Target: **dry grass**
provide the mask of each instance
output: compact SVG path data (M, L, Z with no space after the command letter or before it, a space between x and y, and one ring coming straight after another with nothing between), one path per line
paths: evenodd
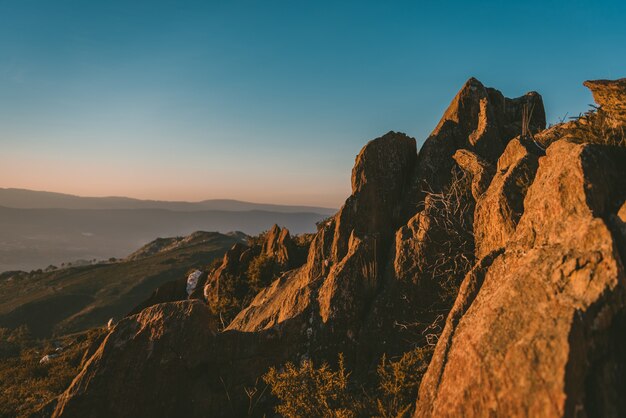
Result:
M603 145L622 146L626 146L626 131L623 126L615 126L610 121L609 115L601 108L592 105L590 110L581 115L577 118L571 118L575 121L572 130L572 135L576 138L584 142Z
M425 209L434 227L435 232L429 235L433 251L437 255L423 268L423 273L430 274L433 283L438 283L441 289L440 296L443 303L450 304L456 297L461 280L474 263L474 252L475 248L473 230L473 220L474 202L471 192L471 177L459 169L453 169L451 184L442 192L437 193L426 191L426 205Z
M104 333L101 329L97 329L52 340L35 340L23 326L15 330L0 329L0 391L0 417L25 417L29 416L53 400L64 391L79 371L84 360L84 354L88 347ZM45 363L39 363L43 356L55 352L58 356ZM57 345L63 348L57 353L56 351Z

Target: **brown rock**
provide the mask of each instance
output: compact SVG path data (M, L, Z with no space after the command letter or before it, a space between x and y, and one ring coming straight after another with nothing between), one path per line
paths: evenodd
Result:
M416 144L414 139L400 133L391 132L369 142L357 156L352 173L352 194L335 217L335 230L331 252L332 263L338 263L348 253L348 243L353 231L359 236L371 234L379 234L379 242L381 250L389 243L397 226L406 221L401 218L402 195L413 171L416 158Z
M310 282L308 276L301 270L286 272L266 288L260 291L250 304L239 313L228 326L226 330L235 330L249 332L259 331L271 328L289 319L299 317L306 311L310 311L319 282Z
M416 179L419 183L418 188L439 192L448 184L452 167L454 163L452 157L457 149L465 149L473 152L478 156L492 163L496 162L509 140L521 133L522 113L525 105L533 109L530 127L531 132L536 132L545 128L545 114L541 97L538 93L532 92L515 99L507 99L497 90L485 87L476 79L470 78L452 101L438 125L423 145L418 156L418 169Z
M453 158L461 168L472 176L472 194L475 200L477 201L487 189L495 172L495 168L488 162L474 153L464 149L459 149L454 153Z
M287 228L281 228L275 224L267 234L266 240L262 247L262 253L268 257L273 258L280 264L288 267L295 257L295 245L292 240Z
M302 337L307 335L298 323L292 322L261 332L240 332L232 330L216 333L216 324L205 305L196 300L156 305L120 322L107 337L59 400L54 416L67 417L236 417L248 415L249 399L246 391L256 387L259 391L255 400L257 411L272 411L269 397L259 397L263 390L258 379L270 366L282 364L287 359L298 359L307 347Z
M334 359L338 350L349 356L355 346L369 302L375 297L386 262L387 252L398 224L402 221L403 189L413 172L416 153L414 139L391 132L368 143L357 157L352 179L353 193L337 215L319 226L319 230L311 244L307 263L300 269L286 274L256 296L252 303L233 320L227 330L255 331L275 329L286 326L300 330L299 342L302 353L308 357Z
M595 101L608 116L608 120L612 127L626 126L626 78L615 80L594 80L586 81L582 84L591 90Z
M524 199L528 188L534 179L538 165L539 158L544 152L532 142L517 138L510 141L497 164L496 173L487 190L477 201L474 217L474 234L476 246L476 257L479 259L499 248L504 246L513 233L524 210Z
M118 323L70 386L61 396L53 416L107 417L172 416L204 416L209 389L204 369L207 364L206 351L215 335L216 326L204 304L199 301L183 301L156 305L146 309L139 314L125 319Z
M623 201L626 160L626 150L556 141L548 150L546 157L540 160L538 171L525 199L525 210L504 252L491 261L492 256L485 257L478 268L467 276L420 388L415 417L492 416L562 417L569 416L624 416L626 405L620 389L626 384L624 370L626 364L624 330L626 314L623 264L617 253L613 235L604 219L617 211L615 203Z
M242 268L246 268L240 263L240 259L244 253L248 250L248 247L240 243L236 243L225 254L221 265L217 269L212 272L209 272L204 288L204 296L209 304L216 303L220 296L220 285L226 280L231 280L231 277L241 273Z

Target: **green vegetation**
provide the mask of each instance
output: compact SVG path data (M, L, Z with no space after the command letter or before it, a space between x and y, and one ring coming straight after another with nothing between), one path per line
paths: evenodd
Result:
M348 381L349 373L345 372L343 358L340 354L338 370L333 372L325 362L320 368L315 368L311 360L304 360L298 368L291 363L287 363L283 371L278 371L274 368L270 369L264 377L264 381L271 387L271 391L281 402L276 408L276 412L285 417L291 418L324 417L348 418L356 416L353 410L355 403L348 390Z
M213 274L219 274L217 281L215 292L208 296L208 305L213 314L219 317L223 327L227 326L234 317L253 300L260 290L266 287L288 270L299 267L306 261L306 255L314 234L304 234L295 236L291 239L296 246L288 265L284 265L275 258L262 252L263 246L267 239L267 231L255 236L248 237L248 246L234 267L217 273L217 270L222 267L222 263L215 262L209 269L209 277Z
M372 385L367 382L350 382L350 375L345 368L343 356L339 355L337 371L333 371L327 363L323 363L320 367L316 368L311 360L305 360L298 367L288 362L281 371L271 368L263 378L279 402L275 409L279 415L289 418L312 417L320 418L370 416L385 418L401 418L411 416L420 382L426 370L433 351L433 346L418 347L405 353L398 359L391 361L384 355L377 369L376 384Z
M217 258L221 258L227 249L237 242L236 238L216 233L206 233L195 241L191 241L172 249L132 260L125 260L113 263L64 268L42 273L8 272L0 275L0 327L15 328L23 324L27 326L36 337L45 338L55 335L62 335L104 325L111 317L119 319L127 314L136 306L148 298L156 288L170 281L182 278L192 268L203 268Z
M68 386L79 371L85 359L85 352L104 336L104 330L97 329L52 340L39 340L33 337L26 327L22 326L13 330L0 327L0 417L27 417L58 397ZM47 361L41 361L49 353L51 358Z
M393 418L410 416L411 409L414 405L421 380L427 369L433 350L433 346L427 346L414 349L405 353L397 361L389 361L384 355L378 368L379 385L378 392L379 396L376 400L376 409L380 417L385 418Z

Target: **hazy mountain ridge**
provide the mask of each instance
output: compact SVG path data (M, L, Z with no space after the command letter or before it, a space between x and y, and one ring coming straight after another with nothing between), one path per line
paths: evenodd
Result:
M89 209L9 208L0 206L0 271L13 270L29 270L81 259L107 259L111 257L124 257L157 237L184 236L198 230L216 231L223 233L239 230L247 234L257 234L277 223L285 226L295 233L312 232L315 228L315 223L326 217L325 213L301 212L276 212L260 210L240 211L212 210L177 211L165 209Z
M258 203L228 199L209 199L195 202L183 201L172 201L148 200L117 196L97 197L87 197L61 193L14 188L0 188L0 206L11 208L39 209L158 209L178 211L265 211L283 213L318 213L331 216L337 209L316 206L296 205L285 205Z

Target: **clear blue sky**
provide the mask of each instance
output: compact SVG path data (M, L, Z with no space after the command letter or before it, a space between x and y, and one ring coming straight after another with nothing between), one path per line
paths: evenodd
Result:
M543 94L549 121L584 111L592 97L581 84L585 79L626 77L626 2L622 1L384 1L221 1L207 2L157 1L0 1L0 187L20 187L92 195L127 195L143 198L198 200L208 198L233 198L258 201L339 206L348 193L350 172L356 154L365 142L390 130L403 131L423 142L462 83L472 75L512 98L533 89Z

